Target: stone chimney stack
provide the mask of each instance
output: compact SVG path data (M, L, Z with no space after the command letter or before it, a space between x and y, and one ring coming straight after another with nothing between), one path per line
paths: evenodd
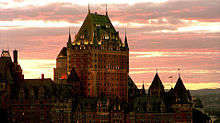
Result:
M41 79L44 80L44 74L41 74Z

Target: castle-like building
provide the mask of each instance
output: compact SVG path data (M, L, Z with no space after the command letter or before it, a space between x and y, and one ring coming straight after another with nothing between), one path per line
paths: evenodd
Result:
M128 41L126 35L124 41L120 40L119 32L116 31L109 18L108 13L101 15L88 11L87 16L78 32L73 40L69 31L67 46L62 48L56 60L56 68L54 68L54 81L50 79L46 78L42 75L41 79L24 79L21 68L17 61L18 53L16 49L14 52L14 61L12 61L9 51L3 51L0 58L0 105L8 114L8 119L12 122L22 122L29 123L50 122L58 123L62 122L85 123L107 123L112 122L125 123L172 123L176 122L181 123L185 123L192 122L192 105L190 93L185 87L180 76L177 81L175 87L166 92L157 72L146 94L144 86L139 90L129 75L129 50Z
M81 92L85 97L98 97L102 95L114 101L118 96L118 99L124 102L128 102L128 95L127 93L128 87L127 83L129 70L129 50L126 36L123 44L120 38L118 30L116 31L109 18L108 14L104 15L94 14L89 11L87 16L78 32L72 42L70 33L68 38L67 46L63 48L57 58L56 68L54 70L54 81L57 83L66 83L69 75L72 70L76 72L80 81L80 86L82 87Z

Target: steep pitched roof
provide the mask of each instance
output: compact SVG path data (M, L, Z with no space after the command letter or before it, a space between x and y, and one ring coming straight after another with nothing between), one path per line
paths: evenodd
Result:
M68 82L80 82L80 80L75 70L75 68L72 68L71 72L67 79Z
M66 57L67 55L67 48L65 47L63 47L58 56L59 57Z
M130 76L129 74L128 77L128 89L133 88L136 90L138 90L137 86L136 85Z
M182 81L181 77L179 77L176 84L174 88L174 90L179 90L186 91L186 89Z
M75 40L80 40L82 35L85 36L83 37L89 41L92 41L94 45L97 42L93 42L100 39L102 35L100 34L106 33L113 32L111 33L116 33L116 31L111 22L108 16L106 15L100 15L96 13L95 14L93 13L88 13L88 14L82 25L77 34L75 37Z
M150 87L150 88L153 87L162 86L163 88L163 85L158 74L157 72L154 78Z

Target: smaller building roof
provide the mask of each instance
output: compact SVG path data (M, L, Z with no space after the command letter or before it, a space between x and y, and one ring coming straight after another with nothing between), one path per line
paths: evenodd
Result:
M43 78L45 79L25 79L21 81L21 85L28 86L35 86L40 87L41 85L46 86L50 86L50 85L55 83L51 80L53 79L47 78Z
M70 82L80 82L80 80L78 76L76 70L75 72L75 68L72 68L72 69L69 76L68 75L67 81Z
M186 89L182 81L181 77L179 77L176 84L174 88L174 90L179 90L186 91Z
M189 96L185 87L182 81L181 77L179 77L174 88L175 94L176 94L177 102L178 103L189 103Z
M154 78L150 87L150 88L153 87L163 86L163 85L157 72Z

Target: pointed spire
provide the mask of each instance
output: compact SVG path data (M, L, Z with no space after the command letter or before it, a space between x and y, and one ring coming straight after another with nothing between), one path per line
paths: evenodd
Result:
M72 45L71 37L70 30L70 26L69 29L69 37L68 38L67 47L71 47Z
M88 13L90 13L90 5L88 3Z
M108 16L107 7L107 2L106 5L106 16Z
M145 95L145 91L144 82L143 80L142 90L142 94Z
M69 43L73 42L71 40L70 27L69 28L69 34L68 43Z
M125 47L128 48L128 45L126 33L126 27L125 30L125 39L124 44L125 42Z

